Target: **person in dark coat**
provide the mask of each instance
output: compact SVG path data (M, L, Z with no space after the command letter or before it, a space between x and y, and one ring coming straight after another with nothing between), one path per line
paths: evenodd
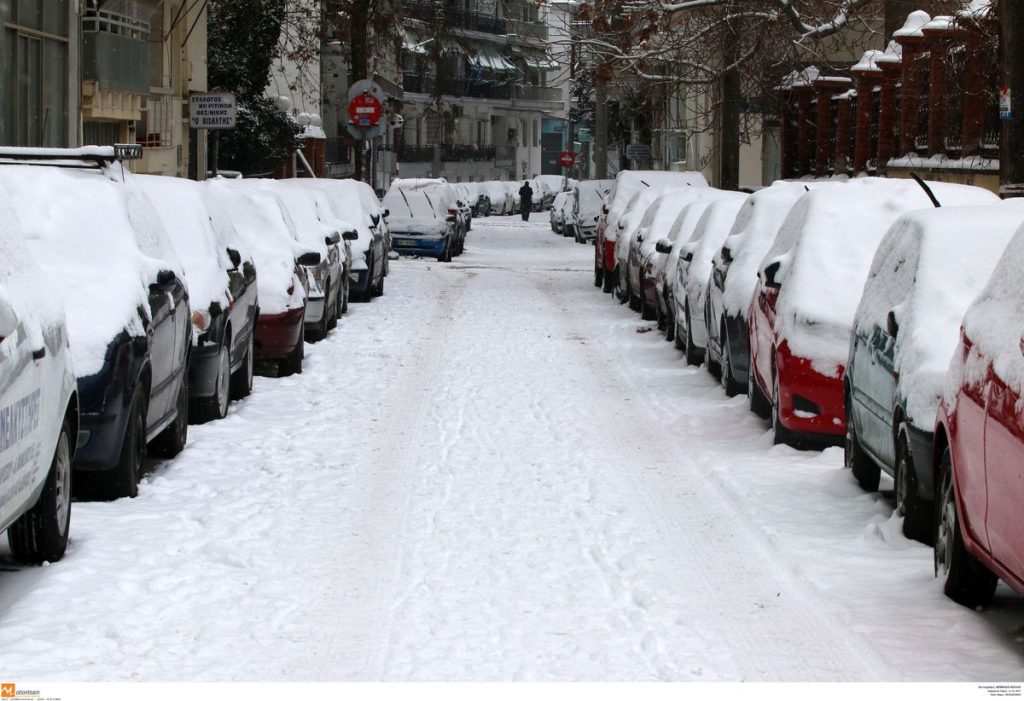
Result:
M521 212L523 221L528 221L530 212L532 208L532 203L533 191L528 182L529 181L525 181L519 192L521 200Z

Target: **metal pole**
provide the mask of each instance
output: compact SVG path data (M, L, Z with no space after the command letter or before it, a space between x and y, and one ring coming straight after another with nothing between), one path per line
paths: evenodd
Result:
M1001 26L1000 47L1002 58L1003 88L1009 91L1008 97L1001 97L1001 102L1009 97L1009 115L1004 112L1001 105L1002 128L1000 158L1000 194L1006 198L1024 197L1024 2L1000 2L998 8Z
M213 159L212 169L213 177L218 177L219 171L219 130L214 130Z

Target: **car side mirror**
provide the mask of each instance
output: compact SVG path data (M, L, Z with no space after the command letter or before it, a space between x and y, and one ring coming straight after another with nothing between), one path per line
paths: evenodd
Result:
M390 211L389 209L385 209L383 213L383 217L386 218L390 216Z
M318 265L321 261L321 256L319 252L307 252L296 258L296 261L299 265L308 267Z
M358 239L358 232L354 230L349 230L342 233L342 239L346 241L354 241Z
M380 218L381 218L379 214L373 214L375 215L371 215L371 220L373 228L374 227L378 226L380 222Z
M886 325L887 331L890 337L895 338L898 336L899 326L894 309L890 310L887 315L886 320Z
M1022 337L1019 344L1020 349L1023 355L1024 353L1024 337Z
M12 307L4 301L0 300L0 342L6 338L11 336L16 332L18 325L18 319Z
M337 244L341 239L341 238L338 232L333 232L325 237L325 242L328 246Z
M448 216L446 217L446 221L450 223L454 223L456 222L456 218L453 214L452 216Z
M237 250L232 248L228 248L227 251L230 260L233 266L233 269L237 269L241 265L242 259L240 254Z
M667 254L671 252L672 247L672 243L667 239L660 239L655 245L655 249L658 253Z
M172 286L177 282L177 276L172 270L162 270L157 273L156 284L164 289Z
M763 269L763 279L765 287L772 289L781 289L781 283L776 280L776 278L782 266L782 261L775 261Z
M689 251L682 256L682 260L686 262L690 262L692 261L694 256L694 252L693 251Z
M733 258L731 254L731 250L727 247L723 247L721 250L721 258L724 263L729 263L733 262Z
M644 237L643 235L638 233L636 238L638 243L642 243L644 241Z

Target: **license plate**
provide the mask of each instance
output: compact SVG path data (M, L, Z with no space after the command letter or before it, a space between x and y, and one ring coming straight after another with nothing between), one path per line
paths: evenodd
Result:
M410 247L414 246L418 243L413 240L398 240L393 243L399 247Z

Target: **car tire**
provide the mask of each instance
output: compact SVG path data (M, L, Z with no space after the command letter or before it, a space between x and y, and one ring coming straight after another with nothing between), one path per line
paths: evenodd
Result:
M668 342L674 342L676 338L676 327L673 310L670 305L665 315L665 340Z
M372 293L372 297L381 297L384 293L384 278L383 273L377 285L374 286Z
M254 351L254 339L252 333L250 333L245 356L241 365L231 377L230 382L230 399L235 400L241 399L250 395L252 391L254 371L255 356Z
M140 384L136 389L130 406L125 433L119 458L113 469L96 475L99 483L99 498L106 500L112 500L124 497L135 498L138 493L138 484L146 451L146 425L147 403L145 396L145 386Z
M753 362L751 362L751 366L748 370L747 392L749 400L750 411L762 419L768 419L771 415L771 406L769 400L765 397L760 388L757 384L754 373Z
M878 491L881 471L879 466L871 459L863 449L857 437L851 402L848 392L845 403L846 427L844 441L844 466L850 469L854 477L863 490L869 492Z
M215 392L213 397L203 398L196 402L194 409L192 413L196 423L204 423L215 420L223 419L227 414L230 401L230 388L231 382L229 349L230 345L230 338L226 336L218 354L218 373L215 386Z
M349 281L347 278L343 285L340 295L339 303L340 309L339 316L346 314L348 311L350 295L350 286Z
M300 337L299 342L293 350L287 357L279 361L278 366L279 368L278 373L279 377L283 377L302 373L302 369L304 357L304 340Z
M720 375L720 383L727 397L735 397L743 392L744 387L737 382L733 372L731 360L731 352L727 338L725 334L724 324L720 332L719 343L721 348Z
M936 499L938 507L935 532L934 565L936 576L945 576L944 593L955 602L971 608L986 606L993 597L997 583L996 576L967 551L960 528L959 517L957 513L950 452L947 446L941 457L938 482L940 489Z
M148 449L151 454L163 458L173 458L183 450L187 442L189 418L189 396L188 375L186 370L181 383L176 404L176 415L174 421L151 442Z
M602 292L614 294L615 282L615 273L604 269L603 274Z
M41 494L32 508L17 519L8 529L8 539L12 555L17 561L27 564L41 564L45 562L56 562L62 558L66 550L69 535L71 506L72 446L71 423L66 417L60 431L54 454Z
M784 444L793 447L799 447L795 434L783 425L781 421L781 412L780 408L781 402L780 381L776 369L773 364L772 373L772 396L770 412L770 419L773 432L773 441L775 445Z
M685 355L686 364L692 366L698 366L703 362L705 355L696 350L692 335L690 324L690 313L688 303L684 311L684 317L685 329L677 328L677 335L682 331L683 345L682 349Z
M341 295L341 291L339 289L335 294L335 302L332 306L330 319L327 325L327 330L332 330L337 327L339 316L339 307L338 300ZM325 304L327 299L329 299L331 288L331 281L328 279L327 292L328 293L325 297Z
M656 323L657 329L667 334L667 321L666 316L662 313L660 305L655 305L654 312L654 316Z
M604 281L604 275L602 270L598 266L595 261L594 272L594 287L601 288Z
M914 465L909 446L905 434L901 432L897 445L897 452L895 470L895 494L896 510L903 518L903 535L909 539L915 540L930 546L935 533L933 505L920 498Z

